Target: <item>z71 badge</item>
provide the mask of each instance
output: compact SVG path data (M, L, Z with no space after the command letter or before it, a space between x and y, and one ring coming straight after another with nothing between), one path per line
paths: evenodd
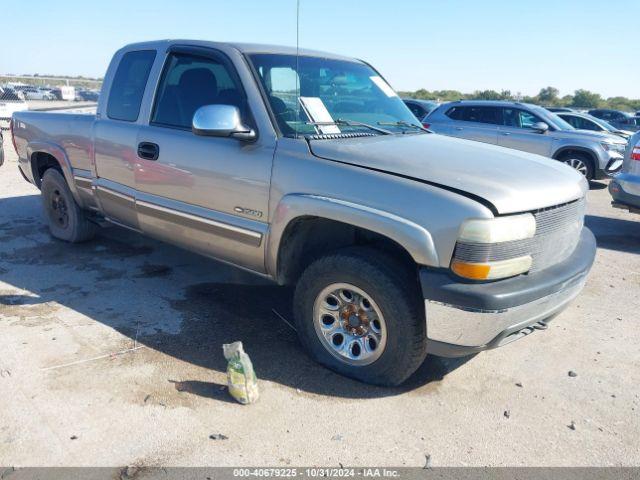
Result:
M263 212L256 210L246 208L238 206L237 206L235 207L234 208L235 212L242 214L253 216L259 218L263 217Z

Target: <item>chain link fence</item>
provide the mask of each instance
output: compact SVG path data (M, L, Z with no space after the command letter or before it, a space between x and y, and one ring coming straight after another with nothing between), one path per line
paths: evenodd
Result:
M24 76L5 74L0 74L0 129L4 130L8 128L11 117L14 112L26 110L70 110L91 113L91 108L97 104L102 84L102 80L83 78L75 78L48 76Z

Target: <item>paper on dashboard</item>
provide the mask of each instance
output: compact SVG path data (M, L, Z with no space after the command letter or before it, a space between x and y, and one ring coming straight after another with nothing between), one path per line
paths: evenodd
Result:
M308 117L310 118L312 122L334 122L334 120L324 104L321 98L317 97L300 97L299 100ZM318 125L317 128L321 134L338 134L342 131L335 125Z

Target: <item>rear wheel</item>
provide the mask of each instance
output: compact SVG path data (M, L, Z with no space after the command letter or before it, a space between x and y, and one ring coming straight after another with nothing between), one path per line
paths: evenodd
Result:
M415 277L390 257L375 250L363 248L349 248L323 257L312 263L303 273L296 288L294 300L297 330L301 341L313 358L320 363L339 373L364 382L385 386L398 385L408 378L422 363L426 355L426 327L423 304Z
M41 193L44 216L48 223L51 234L58 239L74 243L86 241L94 237L96 225L89 221L86 214L75 201L71 192L62 174L56 169L50 168L44 173L41 185Z
M573 168L584 176L588 180L592 180L594 176L593 167L592 161L587 155L579 153L572 153L562 156L559 160Z

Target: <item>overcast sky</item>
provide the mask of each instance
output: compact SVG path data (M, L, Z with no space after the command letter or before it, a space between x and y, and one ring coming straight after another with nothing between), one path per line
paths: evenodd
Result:
M397 90L434 89L454 89L466 92L487 89L506 89L528 95L550 85L559 88L562 96L580 88L593 90L606 97L620 95L640 99L640 38L637 25L640 18L640 0L484 0L480 1L466 0L301 0L300 47L319 49L366 59L376 67ZM0 28L4 45L0 52L0 73L28 73L103 76L113 51L127 43L159 38L189 38L222 41L237 41L296 45L295 0L250 0L234 1L212 0L29 0L25 2L4 0L0 9Z

